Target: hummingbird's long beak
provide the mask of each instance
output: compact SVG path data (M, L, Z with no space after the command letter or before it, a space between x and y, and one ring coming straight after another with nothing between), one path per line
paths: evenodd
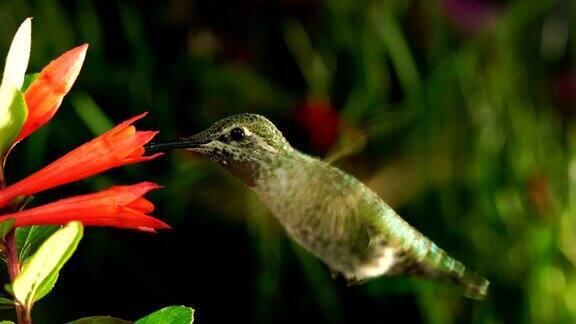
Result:
M151 143L145 146L144 146L146 153L151 153L160 152L172 149L192 149L200 147L204 144L208 143L210 141L198 141L196 137L192 137L179 139L171 141L156 143Z
M164 151L172 149L188 149L193 150L199 148L213 140L213 134L208 130L206 130L189 137L177 139L175 140L157 143L151 143L145 146L146 153L152 153Z

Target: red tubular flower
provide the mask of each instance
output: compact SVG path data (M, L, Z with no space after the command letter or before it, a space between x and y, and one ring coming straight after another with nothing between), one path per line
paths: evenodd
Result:
M152 232L158 229L170 229L169 225L146 214L154 211L154 205L142 196L151 190L159 188L155 183L143 182L129 186L115 186L101 192L73 197L11 214L7 214L0 217L0 222L11 218L15 219L14 227L37 225L64 225L71 221L79 221L88 226L108 226L122 228L128 228Z
M109 131L72 151L30 176L14 184L0 190L0 209L8 205L17 197L31 195L58 186L85 178L118 166L150 160L160 155L144 156L145 151L144 146L159 132L153 131L137 131L132 124L146 115L145 113L127 120ZM142 197L147 192L160 186L148 182L145 182L130 186L117 186L97 193L78 196L60 200L56 202L22 211L1 215L0 222L11 218L15 219L14 227L37 225L62 225L75 220L87 225L105 226L129 228L145 231L170 228L167 224L146 214L154 211L154 205ZM84 60L88 45L84 44L63 54L43 69L36 80L29 86L24 95L28 110L27 120L14 144L21 140L42 126L53 117L64 97L71 88L79 73Z
M118 166L150 160L162 154L161 153L150 156L143 156L145 151L143 146L153 138L158 132L154 131L137 131L131 124L145 116L147 112L126 121L100 136L70 152L32 175L0 191L0 208L5 206L18 196L28 196L38 192L88 177Z
M77 77L83 64L88 46L88 44L84 44L68 51L53 61L42 70L37 78L28 88L24 93L25 99L28 109L28 117L16 141L17 142L21 140L42 126L51 119L57 110L63 98L69 91Z

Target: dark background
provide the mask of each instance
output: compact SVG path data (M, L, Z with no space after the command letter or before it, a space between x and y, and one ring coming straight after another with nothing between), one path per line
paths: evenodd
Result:
M445 286L416 279L380 278L352 288L332 279L325 266L287 239L282 229L252 192L216 165L184 152L173 152L145 164L125 167L37 195L35 205L68 196L92 192L116 184L131 184L149 179L166 187L148 195L158 208L153 214L174 227L156 235L109 228L88 228L75 256L66 265L53 292L34 307L35 323L57 323L92 315L110 315L133 320L162 307L175 304L194 307L197 323L380 323L401 322L453 323L572 322L576 319L576 148L574 118L576 97L574 4L569 1L403 0L375 1L337 0L150 1L0 1L0 53L6 53L14 32L25 17L34 16L30 72L37 71L64 51L86 41L91 46L77 82L51 123L20 144L13 152L6 167L8 182L16 181L123 120L144 111L151 112L137 127L162 130L157 139L170 139L198 132L220 118L241 112L261 113L276 123L294 147L329 160L364 181L412 224L450 253L491 280L490 296L483 302L469 301ZM0 316L11 319L12 311L1 311Z

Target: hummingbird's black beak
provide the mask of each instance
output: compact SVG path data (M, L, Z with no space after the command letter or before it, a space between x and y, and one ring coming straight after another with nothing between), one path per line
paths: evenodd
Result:
M185 138L172 141L163 142L157 143L151 143L145 146L144 147L146 153L148 154L152 153L161 152L172 149L192 149L200 147L204 144L208 143L210 141L198 141L193 137Z
M208 130L204 131L196 134L189 137L183 138L178 139L170 141L157 143L151 143L145 146L145 152L149 154L150 153L160 152L172 149L188 149L193 150L199 148L213 140L213 134Z

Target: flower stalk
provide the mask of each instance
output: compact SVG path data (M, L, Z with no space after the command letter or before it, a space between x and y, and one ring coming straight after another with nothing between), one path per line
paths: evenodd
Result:
M16 242L15 229L12 229L5 237L5 253L9 276L11 282L13 282L20 273L21 269L18 254ZM15 308L17 316L18 323L23 324L31 323L29 315L24 306L17 302L15 302Z

